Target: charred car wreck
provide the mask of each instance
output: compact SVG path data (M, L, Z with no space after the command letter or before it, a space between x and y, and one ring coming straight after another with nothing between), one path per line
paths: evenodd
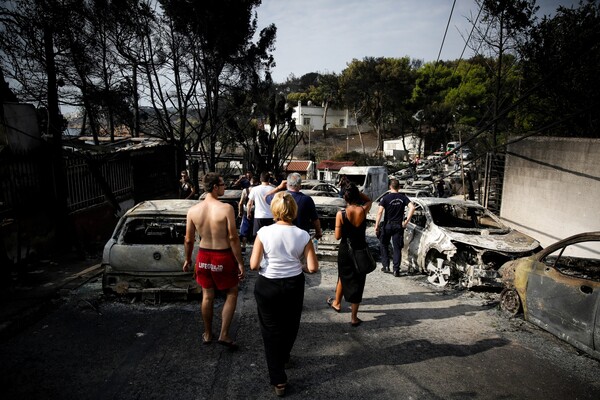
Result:
M531 256L506 263L499 270L505 288L501 295L501 308L513 316L522 311L525 319L596 358L600 360L600 232L589 232L575 235L555 243Z
M166 293L183 295L183 297L202 292L193 277L193 272L182 272L184 260L184 241L186 229L186 218L188 209L199 202L194 200L158 200L139 203L121 217L112 235L104 247L102 262L104 268L103 289L105 293L130 294L148 294L158 296ZM196 244L193 255L194 261L198 250Z
M409 271L419 271L428 275L429 282L437 286L445 286L450 282L456 283L459 288L469 288L477 286L502 286L498 270L505 262L521 257L531 255L541 248L536 240L505 225L494 215L476 202L446 198L411 198L416 210L404 233L403 259L408 265Z

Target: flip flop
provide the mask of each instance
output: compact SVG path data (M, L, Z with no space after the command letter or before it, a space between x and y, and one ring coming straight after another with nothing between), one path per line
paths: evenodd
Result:
M335 312L340 313L341 310L341 306L340 308L335 308L333 305L334 298L328 297L326 301L330 308L332 308Z
M217 343L228 348L230 351L234 351L239 349L239 347L236 343L232 341L230 342L222 340L218 340Z
M363 321L359 319L358 318L356 322L351 322L351 326L354 327L358 327Z
M205 345L210 345L212 342L212 337L211 339L207 339L206 337L206 333L203 333L202 336L202 343Z

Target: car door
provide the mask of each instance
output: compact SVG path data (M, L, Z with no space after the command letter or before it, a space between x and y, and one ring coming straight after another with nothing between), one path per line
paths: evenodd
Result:
M407 260L409 266L418 270L419 270L417 259L419 252L420 244L426 224L426 215L421 205L413 202L415 209L410 223L408 223L404 231L404 245L402 251L404 260Z
M559 248L534 262L527 281L527 293L526 297L527 319L577 347L597 348L600 344L599 332L600 294L600 282L590 279L586 271L586 258L578 256L574 247L567 245Z

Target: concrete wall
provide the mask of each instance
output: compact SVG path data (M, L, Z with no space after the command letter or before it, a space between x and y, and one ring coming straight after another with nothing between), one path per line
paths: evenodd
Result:
M577 233L592 231L600 231L600 139L536 137L523 140L508 146L505 170L503 195L500 216L508 223L517 229L537 239L545 247L552 243Z

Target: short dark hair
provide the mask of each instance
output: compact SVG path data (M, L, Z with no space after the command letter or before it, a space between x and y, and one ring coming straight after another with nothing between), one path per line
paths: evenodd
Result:
M260 181L263 182L269 182L271 176L270 172L266 171L262 171L260 175Z
M400 186L399 183L400 182L396 179L391 179L389 183L390 187L394 190L398 190Z
M207 192L212 192L212 190L216 187L214 186L219 186L221 180L221 176L218 173L214 172L209 172L204 176L203 181L204 190Z

